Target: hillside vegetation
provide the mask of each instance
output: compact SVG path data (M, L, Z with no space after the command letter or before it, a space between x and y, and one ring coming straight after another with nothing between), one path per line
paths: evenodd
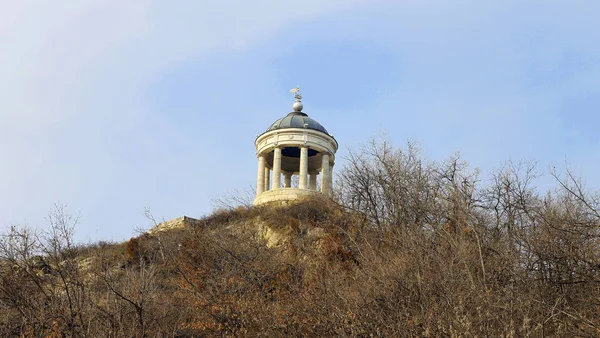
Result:
M194 226L142 235L120 244L104 243L81 246L71 242L76 221L59 206L51 215L47 233L14 227L0 241L0 336L69 337L172 337L233 336L464 337L479 336L510 337L597 336L600 332L600 220L598 196L585 191L581 182L570 174L549 173L556 178L556 189L541 194L535 187L536 166L510 163L484 180L457 157L438 163L425 160L412 145L399 150L384 142L374 142L358 152L350 154L347 167L339 169L335 199L317 197L291 206L254 208L241 206L216 211Z

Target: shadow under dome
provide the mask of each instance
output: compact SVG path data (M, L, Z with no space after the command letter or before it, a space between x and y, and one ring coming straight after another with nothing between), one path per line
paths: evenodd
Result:
M300 162L300 149L296 147L287 147L282 150L281 166L281 170L285 172L290 172L295 173L299 172ZM309 148L308 165L308 170L311 171L319 170L322 166L322 154L315 150ZM267 154L265 158L267 167L273 168L274 156L274 152L272 151ZM292 152L292 156L287 156L284 151L286 148L290 152ZM295 156L296 152L299 155Z

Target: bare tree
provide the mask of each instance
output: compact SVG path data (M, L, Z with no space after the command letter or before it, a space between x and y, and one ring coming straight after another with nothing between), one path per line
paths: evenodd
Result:
M245 189L235 189L212 199L212 204L215 209L231 210L239 207L243 207L248 208L252 207L256 192L255 188L253 186L249 186Z

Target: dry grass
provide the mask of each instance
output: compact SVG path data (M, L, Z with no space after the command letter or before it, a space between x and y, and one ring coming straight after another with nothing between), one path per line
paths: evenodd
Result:
M414 154L395 153L388 148L386 156L354 158L356 166L343 169L338 203L317 197L288 207L230 208L205 217L200 226L141 236L121 244L103 243L81 246L70 245L69 217L51 224L51 236L36 236L24 228L7 234L0 243L2 266L0 274L0 336L89 337L315 336L380 337L544 337L597 336L600 331L600 265L598 197L584 192L576 179L559 180L559 189L542 197L530 188L530 171L501 170L489 186L477 187L475 176L455 160L436 165L422 161ZM287 237L280 246L268 247L258 224ZM352 187L343 178L355 178L358 173L347 171L360 170L368 179Z

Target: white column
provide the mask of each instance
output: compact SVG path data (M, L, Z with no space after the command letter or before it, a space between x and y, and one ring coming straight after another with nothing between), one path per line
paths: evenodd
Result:
M265 159L263 155L259 154L258 157L258 172L257 179L256 194L258 195L264 192L265 180L264 182L265 174L264 176L265 168Z
M317 172L310 172L310 176L309 185L310 190L316 190L317 186Z
M322 172L321 185L321 192L325 194L329 194L330 188L331 187L330 182L330 175L331 175L329 163L329 154L325 153L323 154L322 155L322 163L321 168Z
M270 169L267 167L265 167L264 174L264 191L268 191L270 186Z
M284 186L285 188L289 188L291 187L291 183L292 173L290 172L285 172L284 175Z
M273 171L273 177L272 188L273 190L278 189L280 189L281 185L281 160L282 152L281 148L275 148L274 150Z
M299 188L302 189L307 189L307 183L308 161L308 148L306 147L301 147L300 158L299 179Z
M328 194L331 196L333 193L333 172L334 162L332 162L330 163L329 178L329 190Z

